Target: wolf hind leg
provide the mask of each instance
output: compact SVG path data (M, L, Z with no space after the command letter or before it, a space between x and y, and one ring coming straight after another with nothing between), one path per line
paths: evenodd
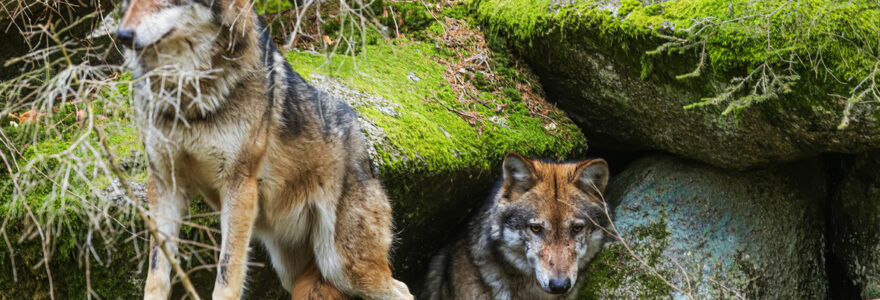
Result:
M302 274L298 276L291 292L292 300L347 300L351 298L346 296L328 281L323 278L314 261L312 261L305 269Z
M389 201L378 181L373 179L368 179L361 181L355 181L355 186L347 186L338 203L317 203L316 208L317 220L312 235L317 267L325 278L346 294L371 299L414 299L406 285L392 277L388 255L392 241L391 210Z
M277 274L285 290L290 291L294 288L294 283L309 263L314 264L310 248L306 245L294 246L286 242L273 239L269 237L260 237L270 257L273 267Z

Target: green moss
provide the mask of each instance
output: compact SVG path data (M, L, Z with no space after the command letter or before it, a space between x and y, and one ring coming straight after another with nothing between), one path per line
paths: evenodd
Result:
M582 276L586 276L587 282L583 289L579 292L580 299L600 299L605 290L614 290L618 288L622 282L616 278L617 274L621 271L620 262L625 256L625 249L620 245L613 245L601 251L591 263L588 269Z
M668 238L671 234L667 228L665 221L658 221L647 225L634 228L631 233L634 238L640 241L644 241L648 240L652 241L650 247L658 251L646 251L643 258L651 265L653 266L660 262L663 257L662 250L668 247Z
M377 146L381 175L394 207L396 227L402 228L398 236L402 242L395 249L395 276L409 283L421 280L429 258L455 231L450 229L464 224L469 212L477 208L498 177L500 161L505 153L515 151L527 155L556 159L577 158L586 151L586 140L580 131L564 114L554 111L544 112L542 116L532 113L527 105L535 105L535 96L542 93L535 79L527 77L516 69L517 63L509 53L485 51L494 77L487 76L478 70L460 75L476 87L476 95L457 95L443 75L459 70L447 70L447 65L457 65L472 54L459 50L472 48L449 46L440 38L446 31L439 23L435 22L423 31L426 42L412 39L383 40L367 47L365 54L356 57L336 55L329 61L322 55L300 52L289 52L285 54L293 69L308 79L311 74L333 75L350 88L379 96L394 103L395 114L387 114L377 107L357 106L358 113L383 130L387 144ZM477 43L476 39L469 37L465 43Z
M106 299L128 299L140 297L140 290L143 284L138 269L139 261L130 259L137 256L132 243L107 238L98 234L90 235L83 211L91 206L93 192L89 187L103 188L109 185L108 178L95 171L95 165L73 157L92 157L101 147L96 132L88 132L87 121L76 122L77 109L93 111L95 125L104 129L108 147L123 164L137 159L136 152L142 152L142 145L128 117L131 108L118 106L116 101L128 96L127 83L103 89L93 101L75 105L63 103L57 105L54 112L48 114L35 123L12 125L7 121L3 123L2 131L17 150L11 153L16 159L18 173L32 175L31 179L18 177L27 182L37 182L33 185L20 185L24 190L24 201L13 201L15 187L8 172L0 172L0 218L7 221L5 231L13 246L13 254L4 246L0 250L0 298L20 299L25 298L48 299L50 288L45 266L34 268L44 257L41 237L37 235L21 236L33 228L33 220L26 211L25 203L41 225L44 235L48 236L50 256L49 267L52 274L55 295L68 299L85 299L87 289L85 256L89 256L92 289L96 295ZM62 168L79 167L87 179L69 173L66 190L43 177ZM130 165L129 171L136 178L143 178L143 169ZM77 145L76 141L87 134L84 141L99 149ZM82 247L89 242L95 251L93 255ZM12 272L12 254L14 258L17 281ZM118 208L112 207L104 213L115 214ZM121 82L131 78L127 73L120 78ZM132 220L115 220L119 222L128 222ZM28 167L29 160L36 162Z
M589 299L640 298L654 299L670 297L672 288L643 265L629 252L623 244L615 243L606 246L591 263L584 275L587 280L579 295L581 299ZM640 257L652 268L659 269L660 264L662 264L663 252L668 246L671 233L667 230L665 218L655 222L635 227L629 235L627 242L634 252ZM661 272L661 276L669 277L669 275Z
M623 0L622 2L621 0L621 5L618 10L618 14L621 18L625 18L627 16L632 12L642 7L642 3L640 1L636 0Z
M381 9L391 8L388 12L387 16L379 16L378 18L381 23L391 30L399 32L402 34L412 34L421 39L425 38L423 30L437 23L434 18L425 8L422 2L395 2L388 2L386 7L382 7ZM394 12L393 16L390 11Z
M17 282L13 276L11 261L5 247L0 248L0 285L0 298L11 299L48 299L50 288L44 265L33 269L44 257L39 237L32 239L26 239L20 244L15 243L24 229L21 223L15 222L8 225L7 232L14 245ZM93 245L101 260L90 256L91 286L92 290L103 299L130 299L140 297L143 280L137 269L138 262L130 259L137 256L131 243L118 243L109 248L100 238L94 238ZM85 271L85 262L74 259L82 249L78 248L70 235L55 235L56 250L49 265L53 276L54 293L57 299L60 295L63 299L86 299L87 285ZM79 230L85 223L81 222L72 224L74 230Z
M880 297L880 285L870 284L869 283L865 289L865 293L864 297L868 299L872 299Z
M254 8L258 14L263 15L270 13L274 13L294 8L293 7L292 2L287 0L254 0Z
M466 5L450 5L448 6L444 6L441 11L441 14L451 18L464 20L468 18L468 9Z
M662 8L660 4L658 3L654 3L656 4L652 4L645 7L644 12L647 16L657 16L661 14L662 12Z
M586 283L579 293L579 299L606 299L625 298L656 299L669 297L672 290L662 279L652 274L628 253L622 244L614 244L607 247L592 261L590 266L582 276L586 276ZM645 253L640 251L640 255Z
M876 33L880 27L880 13L867 2L840 3L824 0L801 1L796 4L782 6L783 0L732 3L726 0L683 0L664 2L662 9L659 4L644 6L638 0L625 0L617 10L622 22L609 17L611 12L598 10L596 1L585 1L559 8L551 13L549 1L537 0L505 1L495 0L473 1L478 16L495 30L525 40L545 35L554 30L572 31L583 28L590 28L604 34L614 33L622 38L642 38L646 35L655 35L666 21L680 29L692 27L698 19L709 17L720 21L747 18L742 22L730 22L720 26L718 31L707 39L707 50L715 68L725 70L737 67L746 67L786 50L794 50L803 55L807 51L822 52L823 56L846 65L834 64L833 71L839 78L864 77L877 59L870 54L859 51L862 41L867 45L876 45ZM768 22L777 29L770 29L770 41L773 49L768 49L766 31L762 29L762 22ZM843 41L829 35L833 33L867 40L861 41ZM770 14L776 11L768 20L748 17L757 14ZM685 37L688 33L677 30L676 35Z
M456 100L456 96L442 75L447 70L434 59L454 59L435 48L433 43L422 43L404 40L368 46L367 56L352 57L337 55L328 63L323 56L301 52L288 52L287 57L295 70L304 75L315 73L339 77L351 88L384 97L401 106L398 116L387 115L376 108L363 107L358 113L368 118L384 130L390 143L401 154L381 152L383 173L405 169L409 172L428 171L451 171L466 168L488 169L493 161L498 161L508 151L518 151L530 155L560 158L585 148L585 139L574 125L561 116L555 116L557 129L553 134L545 130L543 120L530 114L518 93L509 91L500 101L504 108L500 110L475 104L466 105ZM456 112L474 112L478 117L472 125ZM490 117L507 118L506 127L489 121ZM419 80L413 80L410 75L414 75Z
M473 0L471 6L481 23L487 26L489 33L512 38L511 45L531 44L535 38L560 37L597 45L618 56L636 56L621 62L641 67L645 80L653 71L667 72L670 79L685 74L682 79L701 76L705 79L725 81L745 76L765 63L779 75L800 75L800 85L819 85L823 91L786 102L783 106L828 108L835 104L828 94L850 95L854 87L872 72L880 58L874 49L880 41L880 13L875 4L867 1L850 1L846 2L825 0L795 1L774 0L770 1L680 0L645 6L637 0L624 0L617 9L618 18L614 18L610 10L602 10L604 1L582 1L575 4L556 7L546 0ZM673 45L655 53L649 51L669 41L661 36L671 35L693 43L705 43L706 65L700 72L689 74L696 68L702 47L680 47ZM777 98L777 94L792 93L786 87L766 92L767 97L747 97L753 93L749 87L736 92L733 98L742 102L732 108L738 109L752 103ZM684 56L671 64L654 65L666 58L646 58L650 52L654 56ZM676 74L683 64L690 65L689 70ZM718 91L710 91L704 97L714 97ZM719 25L707 26L711 23L697 20L712 20Z

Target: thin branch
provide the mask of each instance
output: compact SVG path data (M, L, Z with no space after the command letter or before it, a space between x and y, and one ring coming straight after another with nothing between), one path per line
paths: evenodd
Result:
M200 298L189 278L167 247L165 240L159 233L155 221L151 218L143 207L135 202L134 206L140 216L145 222L150 233L163 253L177 275L180 279L185 289L191 298L195 300L199 300ZM120 182L129 198L134 202L136 198L133 191L126 181L124 172L118 166L115 162L115 157L106 142L106 139L102 129L99 128L98 133L99 139L106 152L107 159L112 170L118 178L122 179Z

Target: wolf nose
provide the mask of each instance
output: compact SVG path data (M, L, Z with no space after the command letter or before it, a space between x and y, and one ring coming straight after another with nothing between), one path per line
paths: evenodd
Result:
M549 287L552 293L556 293L559 294L567 292L571 286L571 280L568 278L553 278L555 279L550 279L549 283Z
M116 33L116 40L125 46L131 46L134 40L134 31L129 29L119 29Z

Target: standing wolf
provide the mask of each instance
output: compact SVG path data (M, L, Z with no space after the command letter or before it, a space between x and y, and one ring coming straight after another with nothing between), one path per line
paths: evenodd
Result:
M602 247L604 238L603 228L610 224L601 195L607 185L609 174L607 163L601 159L564 163L557 163L526 159L516 154L508 154L503 163L503 178L486 205L472 221L466 235L443 250L432 260L426 283L424 299L574 299L582 281L579 274Z
M220 211L222 238L219 266L213 293L213 299L240 299L245 279L249 242L253 234L262 241L285 288L290 290L307 265L314 263L321 278L345 294L372 299L412 299L406 285L392 278L388 257L392 237L390 202L371 168L364 137L351 108L308 85L290 66L277 50L248 0L130 0L116 35L125 47L126 65L132 69L136 80L134 92L137 121L149 161L148 195L150 210L172 253L177 251L176 241L181 221L192 197L200 195L215 209ZM157 248L156 239L151 239L150 264L144 298L166 299L170 290L170 262Z

